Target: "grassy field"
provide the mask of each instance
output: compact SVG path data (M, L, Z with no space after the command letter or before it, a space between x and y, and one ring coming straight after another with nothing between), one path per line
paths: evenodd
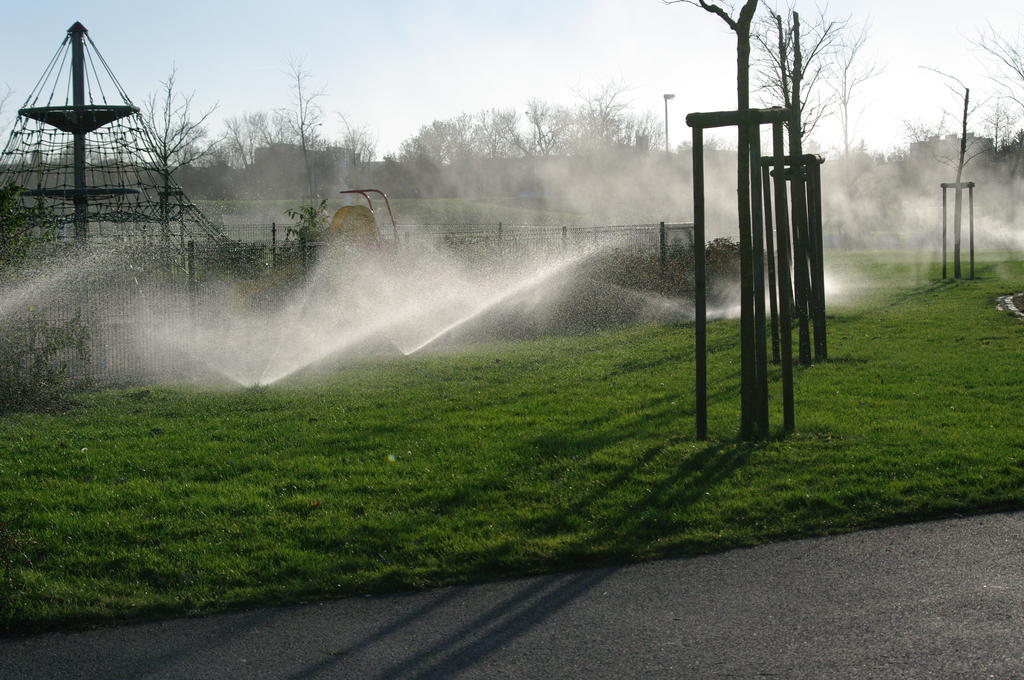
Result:
M796 372L797 433L757 445L737 443L738 401L737 323L711 324L711 442L693 442L693 334L687 326L630 328L591 335L468 348L458 353L367 361L257 391L153 386L80 395L65 413L0 416L0 623L9 630L26 630L142 616L203 612L246 605L415 588L711 551L798 536L823 534L933 517L1024 507L1024 407L1020 392L1021 322L994 307L996 294L1024 290L1024 264L993 259L979 264L979 281L944 282L895 256L844 256L838 276L858 290L830 313L830 362ZM774 423L779 423L777 376L773 376Z

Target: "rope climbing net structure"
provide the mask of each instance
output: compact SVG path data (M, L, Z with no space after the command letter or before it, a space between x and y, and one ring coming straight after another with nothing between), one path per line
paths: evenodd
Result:
M0 186L13 184L21 188L21 202L41 206L60 238L135 237L173 239L182 244L195 237L220 237L220 229L208 220L173 180L166 163L160 163L154 151L154 137L138 107L134 105L80 22L73 24L21 109L0 158Z

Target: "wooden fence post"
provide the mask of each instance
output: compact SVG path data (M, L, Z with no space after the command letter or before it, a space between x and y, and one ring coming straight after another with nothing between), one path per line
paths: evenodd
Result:
M820 159L811 157L807 165L808 175L809 229L813 243L812 271L814 307L813 311L814 349L815 361L825 361L827 357L827 336L825 312L825 282L823 260L823 234L821 200Z
M783 123L778 122L773 125L773 133L775 209L778 250L779 315L781 342L781 361L783 392L784 431L791 432L795 426L792 362L792 322L793 294L789 263L790 243L789 214L786 190L785 163L783 152L784 134Z
M666 233L665 222L663 221L659 223L659 260L662 273L664 273L667 265L666 248Z
M969 195L969 239L970 261L970 278L972 281L975 277L975 263L974 240L974 212L973 199L974 183L972 182L968 185Z
M751 236L751 294L753 298L753 367L754 371L753 390L753 401L754 411L752 419L754 426L754 437L766 437L769 431L768 390L764 277L763 215L760 159L761 153L760 122L752 121L749 125L749 153L750 163L749 172L750 194Z
M707 439L707 330L706 307L705 229L704 180L703 155L703 129L695 126L692 131L693 198L694 202L694 247L695 343L695 371L696 375L695 396L696 439L702 441Z
M946 187L942 185L942 254L941 277L944 280L947 276L947 204Z
M765 251L769 292L770 331L772 343L772 362L777 364L780 360L780 345L778 319L778 294L773 227L770 166L762 162L762 180Z

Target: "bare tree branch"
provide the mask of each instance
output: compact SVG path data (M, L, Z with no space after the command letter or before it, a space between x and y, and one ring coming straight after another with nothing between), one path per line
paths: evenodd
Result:
M221 139L231 165L244 169L253 165L257 148L266 142L268 135L269 118L266 112L247 113L229 118L225 122L225 133Z
M350 156L356 163L367 163L375 160L377 140L365 126L354 127L350 123L345 115L337 113L343 125L345 132L341 143L343 147L347 149Z
M988 112L983 121L985 131L993 140L993 146L996 152L1003 151L1009 141L1013 138L1013 134L1021 118L1020 113L1012 110L1006 104L1007 98L999 96L990 107Z
M836 101L834 89L829 86L834 76L834 57L848 24L849 19L834 19L827 16L827 8L819 8L818 15L810 21L802 21L800 44L802 58L798 73L794 73L795 68L793 34L794 1L790 1L782 11L768 8L768 14L756 23L752 35L756 57L755 62L760 68L755 72L758 89L767 99L767 103L790 107L792 99L790 89L793 82L799 82L802 93L800 100L802 137L809 136L825 116L829 114Z
M526 155L549 155L566 150L569 133L572 127L572 113L563 107L553 105L536 98L527 101L527 109L525 115L528 125L527 137L519 142L520 147Z
M292 93L292 107L276 111L287 128L298 142L303 157L309 201L312 207L315 196L312 158L310 153L319 145L320 139L318 127L322 125L323 113L318 101L327 93L324 89L315 89L310 84L310 73L305 69L301 60L293 59L289 62L288 76Z
M986 53L995 63L995 71L989 75L1004 91L1006 96L1024 108L1024 33L1019 27L1015 36L1008 37L1001 34L989 23L972 42L977 47Z
M724 7L719 5L705 2L705 0L663 0L664 4L668 5L673 4L687 4L695 6L705 10L718 16L728 25L731 30L737 31L739 27L736 20L732 18L731 14L734 10L733 3L723 3Z
M158 170L167 182L177 169L184 165L190 165L202 159L209 153L210 147L202 143L207 134L206 123L216 109L216 105L201 113L196 113L193 109L194 92L186 96L176 91L176 69L172 69L168 78L161 82L161 90L150 94L144 102L141 113L147 133L150 137L152 152L158 164Z
M843 137L843 156L849 156L851 139L862 111L851 112L851 106L857 92L863 84L883 72L885 68L872 61L864 61L861 52L869 37L870 25L865 22L856 33L845 35L836 47L833 58L834 75L829 84L836 98L836 113L840 121Z

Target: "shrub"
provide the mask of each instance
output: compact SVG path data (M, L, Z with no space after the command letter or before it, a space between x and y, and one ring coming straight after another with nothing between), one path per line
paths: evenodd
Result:
M61 403L69 386L68 375L68 360L72 354L88 362L88 329L78 315L59 321L47 320L39 310L31 307L26 310L8 315L0 321L0 412L28 408L49 408ZM17 280L19 271L23 270L35 246L40 242L51 238L56 229L53 221L41 206L23 206L19 200L20 187L8 185L0 188L0 292L6 283Z
M709 242L706 246L706 272L708 284L708 300L710 305L722 305L735 302L738 296L738 289L740 282L740 247L737 241L727 238L718 238Z
M73 354L86 363L89 359L89 334L87 326L78 315L70 319L58 322L48 321L35 309L31 309L6 321L0 337L0 364L4 369L0 374L0 412L24 409L46 409L61 405L71 384L68 374L68 362Z
M38 242L52 239L55 229L55 224L41 204L26 206L19 201L19 195L22 189L13 183L0 187L0 270L20 265L29 255L34 245Z

